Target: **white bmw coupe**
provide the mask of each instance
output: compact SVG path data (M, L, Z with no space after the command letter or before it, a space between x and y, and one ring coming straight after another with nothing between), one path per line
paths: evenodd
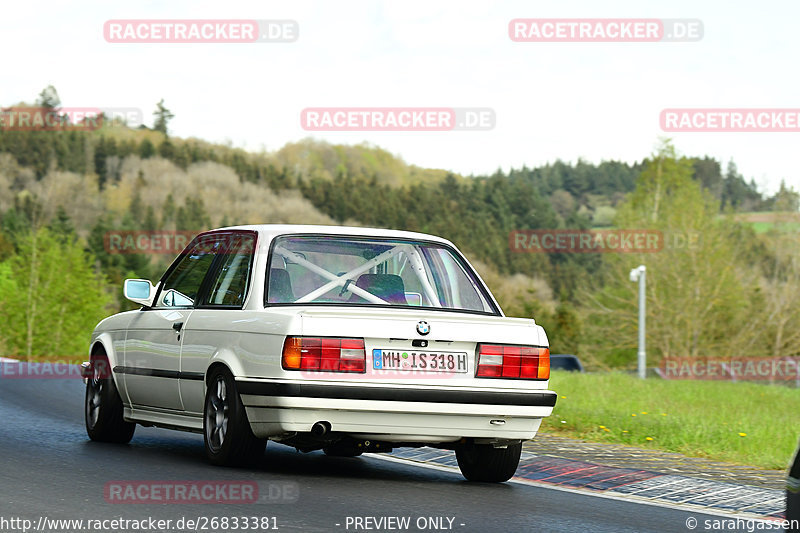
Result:
M181 253L154 287L148 280L128 279L123 287L126 298L142 305L141 309L117 314L100 322L91 336L90 361L82 366L86 381L85 422L91 440L128 443L137 424L203 433L206 453L211 463L225 465L247 463L262 455L269 439L305 451L322 450L330 456L357 456L364 452L390 452L392 448L428 446L454 450L463 476L472 481L502 482L512 477L518 465L523 440L534 438L543 417L551 415L557 395L548 389L549 355L547 334L532 319L506 318L482 280L455 246L443 238L417 233L351 227L262 225L223 228L199 234Z

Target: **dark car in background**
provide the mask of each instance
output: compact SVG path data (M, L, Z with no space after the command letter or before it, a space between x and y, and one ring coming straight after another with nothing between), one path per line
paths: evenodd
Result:
M577 356L570 354L551 354L550 357L551 370L561 370L579 372L584 372L583 366Z

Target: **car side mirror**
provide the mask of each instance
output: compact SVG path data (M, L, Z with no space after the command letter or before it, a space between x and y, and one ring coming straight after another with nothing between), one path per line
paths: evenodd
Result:
M155 295L155 289L149 280L137 279L126 279L124 283L124 296L129 300L147 307L151 306L153 302L152 301Z

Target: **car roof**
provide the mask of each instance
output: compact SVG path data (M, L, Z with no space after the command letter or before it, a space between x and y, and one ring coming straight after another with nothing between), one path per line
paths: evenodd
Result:
M208 231L235 230L243 230L256 231L262 237L271 239L276 236L291 234L314 234L343 235L409 239L433 241L452 245L451 241L432 235L415 232L376 228L345 226L325 225L267 224L249 225L232 226L214 229Z

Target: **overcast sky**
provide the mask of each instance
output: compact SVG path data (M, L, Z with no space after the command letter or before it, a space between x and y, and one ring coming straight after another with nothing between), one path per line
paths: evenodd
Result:
M800 133L663 133L659 127L659 112L666 107L800 108L798 2L666 1L480 1L297 1L123 2L99 1L49 2L31 0L4 4L0 18L1 69L0 105L32 100L48 83L56 86L64 106L143 108L148 125L156 102L162 98L175 116L169 127L172 135L232 143L250 150L276 150L286 143L310 136L331 142L353 144L365 141L383 147L412 164L455 171L467 175L561 160L641 160L652 151L660 135L670 135L683 155L711 155L724 163L733 158L748 181L752 177L763 190L774 191L782 179L800 189L797 149ZM492 131L307 133L300 126L300 113L303 108L340 106L489 107L496 111L497 125ZM507 34L511 18L695 18L704 21L703 40L681 43L514 43ZM301 35L295 43L209 44L117 44L104 41L103 24L108 19L292 19L298 21Z

